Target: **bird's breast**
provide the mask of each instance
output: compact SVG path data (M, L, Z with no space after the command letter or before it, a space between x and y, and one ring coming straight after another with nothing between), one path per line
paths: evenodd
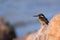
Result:
M46 22L42 20L39 20L40 23L44 25L45 23L46 25Z

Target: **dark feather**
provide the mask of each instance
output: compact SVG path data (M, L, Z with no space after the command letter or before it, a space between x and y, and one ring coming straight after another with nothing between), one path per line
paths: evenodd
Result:
M45 17L43 17L42 20L43 21L48 25L49 22L47 18Z

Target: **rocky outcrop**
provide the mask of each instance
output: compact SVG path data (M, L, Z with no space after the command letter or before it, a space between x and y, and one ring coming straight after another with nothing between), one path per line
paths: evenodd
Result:
M60 40L60 14L58 14L54 16L49 23L49 25L47 26L41 26L41 28L36 32L31 33L26 36L25 39L23 38L21 39L27 40Z
M47 36L47 40L60 40L60 14L58 14L54 16L50 22L47 28L47 33L48 31Z
M58 14L54 16L51 20L48 26L47 27L43 26L42 27L42 28L38 30L38 31L31 34L25 39L28 40L60 40L60 14Z

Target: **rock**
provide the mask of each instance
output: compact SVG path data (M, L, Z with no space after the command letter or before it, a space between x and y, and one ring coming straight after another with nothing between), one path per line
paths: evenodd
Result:
M47 33L48 31L47 36L47 40L60 40L60 14L58 14L54 16L50 22L47 28Z
M60 14L58 14L54 16L49 23L49 25L47 26L41 26L41 28L36 32L31 33L26 36L24 40L60 40Z
M41 26L41 28L36 32L34 32L27 36L26 40L45 40L46 38L46 36L45 31L47 27L45 26Z
M48 26L46 27L42 26L41 29L40 29L36 32L32 33L28 36L27 36L26 40L60 40L60 14L58 14L54 16L51 20Z

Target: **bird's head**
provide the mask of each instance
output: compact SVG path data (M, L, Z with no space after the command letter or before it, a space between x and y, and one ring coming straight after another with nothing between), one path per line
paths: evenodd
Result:
M44 14L41 13L37 15L32 16L34 17L38 17L38 20L41 24L45 22L40 21L43 20L41 19L45 17Z
M43 15L45 14L41 13L37 15L32 16L35 17L43 18L45 16Z

